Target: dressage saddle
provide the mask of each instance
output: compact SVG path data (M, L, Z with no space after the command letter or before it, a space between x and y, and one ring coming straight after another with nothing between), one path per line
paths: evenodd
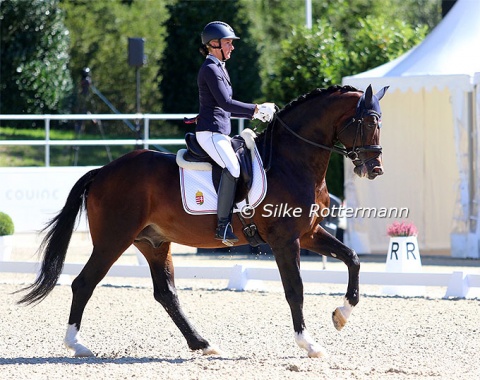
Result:
M244 139L240 136L237 135L232 138L231 143L240 165L240 176L238 181L236 193L234 202L237 203L245 200L252 186L253 180L253 172L252 155L250 151L247 147ZM185 136L187 150L183 157L185 161L194 162L207 162L212 164L212 180L215 190L218 191L222 169L219 165L215 163L199 144L194 133L189 132Z

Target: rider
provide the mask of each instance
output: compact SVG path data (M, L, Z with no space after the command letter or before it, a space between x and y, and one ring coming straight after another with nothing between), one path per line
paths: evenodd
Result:
M231 116L251 119L255 118L265 122L271 121L275 112L275 106L272 102L259 105L237 101L232 98L232 87L228 73L225 66L225 61L229 59L234 48L233 41L239 39L232 28L226 23L219 21L214 21L206 25L201 35L202 44L200 51L206 58L199 71L197 79L200 106L196 129L196 137L200 145L217 164L223 168L218 191L218 200L217 209L218 223L214 238L221 241L229 247L239 240L234 234L231 225L231 220L233 205L237 182L240 172L240 167L229 138L231 130L230 120Z

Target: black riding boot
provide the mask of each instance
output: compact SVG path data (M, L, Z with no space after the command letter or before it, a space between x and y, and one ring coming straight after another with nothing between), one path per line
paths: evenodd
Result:
M215 239L222 240L222 243L228 246L231 246L239 240L233 233L231 224L231 220L233 205L237 183L237 178L233 177L225 167L222 172L218 192L218 199L217 210L218 222L215 235Z

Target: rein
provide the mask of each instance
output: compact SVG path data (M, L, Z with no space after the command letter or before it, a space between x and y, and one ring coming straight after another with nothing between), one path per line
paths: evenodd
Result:
M275 114L275 117L284 128L292 134L301 140L311 145L319 148L328 150L332 152L338 153L346 157L348 157L348 151L344 148L339 146L333 145L335 146L331 147L311 141L301 136L290 128L280 117ZM355 121L355 119L354 119L348 123L345 127L346 128L347 127Z
M290 128L276 113L272 122L267 129L267 135L270 128L270 152L267 166L265 169L267 172L270 168L272 153L272 148L273 140L271 137L276 120L290 133L299 139L312 146L323 149L340 154L352 160L355 166L359 166L364 164L374 158L365 161L360 158L360 154L366 152L374 152L380 154L382 153L382 147L379 145L367 145L356 147L349 149L335 145L333 146L329 146L311 141L303 137ZM339 134L341 133L353 123L357 122L357 134L359 129L363 123L363 118L359 119L353 118L340 130ZM376 112L374 116L378 116ZM267 139L266 135L265 144Z

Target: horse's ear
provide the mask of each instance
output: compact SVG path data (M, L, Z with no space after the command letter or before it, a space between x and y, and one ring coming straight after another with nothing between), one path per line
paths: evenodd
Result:
M364 95L365 102L364 103L367 109L371 108L373 92L371 85L369 85L366 89Z
M378 100L381 100L385 94L389 87L390 86L385 86L385 87L377 92L375 96L376 96Z

